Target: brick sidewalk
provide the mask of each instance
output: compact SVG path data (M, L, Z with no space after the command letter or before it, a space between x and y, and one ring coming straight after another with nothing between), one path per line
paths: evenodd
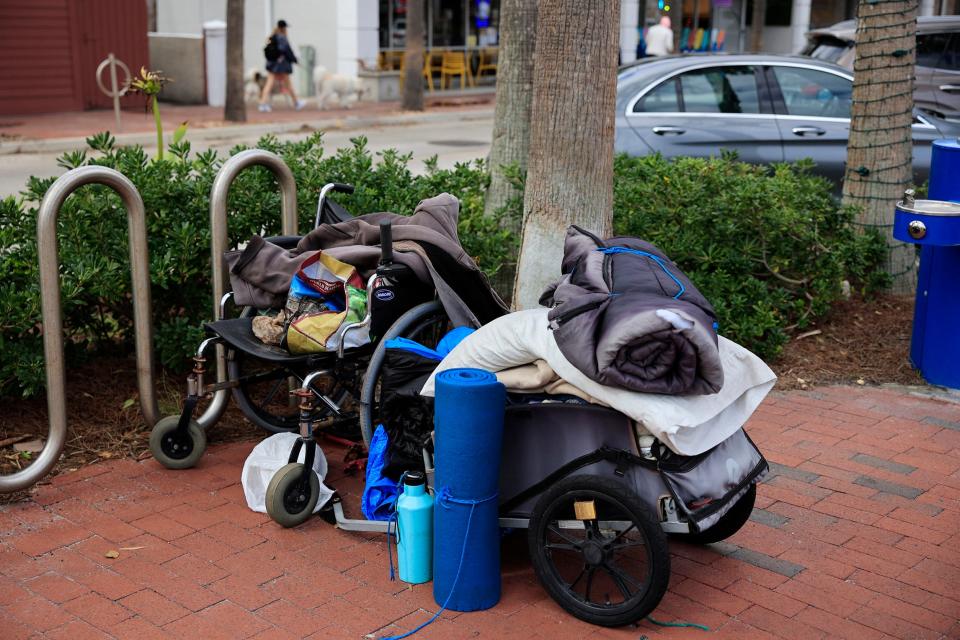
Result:
M13 115L0 115L0 140L83 138L97 132L109 130L113 133L154 133L155 127L152 113L141 109L129 109L122 112L122 126L118 131L112 110L95 110L74 112ZM403 113L398 102L361 103L349 109L340 108L321 110L310 104L299 112L276 101L273 112L263 113L258 111L256 105L247 105L247 124L309 123L320 120L334 120L347 117L374 117ZM190 131L227 126L239 124L223 121L223 107L175 105L161 102L161 112L165 135L167 139L181 122L188 121ZM430 112L454 111L492 104L494 95L492 91L463 94L433 94L425 97L425 103Z
M663 629L644 622L639 628L601 629L571 618L549 599L532 574L520 535L504 543L503 600L490 611L465 614L448 613L416 638L654 638L906 638L960 638L960 404L885 389L836 387L814 392L773 393L747 427L771 464L772 475L761 485L752 521L727 542L703 548L674 543L671 588L654 615L663 620L682 619L708 625L714 634L691 629ZM414 587L388 580L384 536L347 534L317 519L295 530L282 530L265 516L248 511L237 479L252 442L213 447L196 469L183 472L164 471L154 462L112 461L60 476L36 491L32 501L0 508L0 638L341 638L376 637L411 629L435 610L429 585ZM360 483L334 472L331 478L355 515ZM335 469L343 450L326 449ZM104 553L119 548L120 558L108 560Z

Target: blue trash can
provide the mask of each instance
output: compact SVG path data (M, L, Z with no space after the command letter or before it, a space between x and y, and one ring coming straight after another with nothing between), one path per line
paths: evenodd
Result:
M960 389L960 143L954 139L933 141L928 200L914 200L910 191L896 208L893 234L898 240L921 245L921 250L910 358L912 363L929 383Z

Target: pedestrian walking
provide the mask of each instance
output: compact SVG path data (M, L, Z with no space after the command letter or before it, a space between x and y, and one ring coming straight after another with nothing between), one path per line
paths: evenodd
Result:
M663 56L667 55L673 51L674 47L673 43L674 37L671 25L671 20L667 15L660 18L660 23L652 26L648 29L646 39L646 54L650 56Z
M260 97L259 111L268 112L272 110L269 101L275 83L280 93L287 93L293 102L296 110L300 110L305 105L305 101L298 99L293 88L290 78L292 71L292 65L298 62L287 38L287 22L280 19L268 40L264 50L268 75Z

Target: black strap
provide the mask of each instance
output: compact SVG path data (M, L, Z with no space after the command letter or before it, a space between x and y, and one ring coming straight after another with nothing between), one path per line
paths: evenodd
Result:
M615 449L608 447L602 447L592 452L574 459L560 467L539 482L529 487L503 503L500 507L500 513L508 513L531 498L543 492L550 486L558 482L575 471L598 462L606 460L617 463L618 475L624 475L626 463L639 464L652 467L651 462L622 449Z
M177 429L177 433L186 433L194 410L199 402L199 395L188 395L184 403L184 406L178 422Z

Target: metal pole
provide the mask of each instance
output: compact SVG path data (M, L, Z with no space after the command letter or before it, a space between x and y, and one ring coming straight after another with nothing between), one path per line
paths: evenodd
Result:
M264 166L273 172L279 184L281 195L282 234L287 235L298 235L297 204L296 184L291 170L279 156L268 151L257 149L251 149L239 153L227 160L219 171L212 185L210 201L211 255L213 290L213 319L221 319L221 301L227 289L227 274L224 254L228 248L227 219L227 208L229 188L238 174L249 166ZM204 430L216 422L225 410L229 399L230 389L217 389L210 405L197 419ZM217 382L227 381L226 352L222 345L217 345Z
M11 475L0 476L0 493L8 493L29 487L45 476L59 460L66 437L66 403L62 313L61 309L57 223L60 209L67 197L80 186L93 183L106 185L118 193L127 212L138 383L141 410L147 425L153 427L158 415L157 400L155 396L149 263L144 204L140 195L131 181L120 173L107 167L85 166L69 171L53 183L43 198L38 215L38 242L45 365L49 428L47 442L35 462L28 467Z
M111 84L111 88L113 96L113 103L116 125L119 130L121 126L120 103L120 95L122 95L119 89L117 81L117 66L115 56L111 52L108 56Z

